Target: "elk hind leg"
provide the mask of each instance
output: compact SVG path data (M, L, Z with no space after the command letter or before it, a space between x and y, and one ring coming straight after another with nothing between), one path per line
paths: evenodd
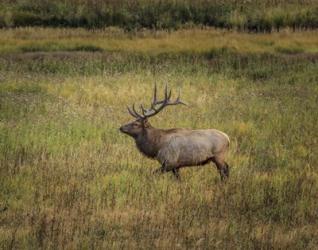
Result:
M229 176L229 166L224 160L222 157L214 157L212 160L215 164L218 170L222 181L226 180Z

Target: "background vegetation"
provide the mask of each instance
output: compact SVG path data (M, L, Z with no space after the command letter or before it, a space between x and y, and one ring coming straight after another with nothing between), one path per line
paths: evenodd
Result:
M289 33L285 31L273 34L252 35L212 30L181 30L177 32L149 31L126 33L117 29L90 31L79 29L56 29L27 28L0 30L1 53L0 58L0 249L64 248L137 249L315 249L318 243L318 173L317 169L318 133L317 121L318 95L318 37L316 32ZM124 107L134 102L149 103L154 82L161 86L167 82L173 90L181 89L183 99L190 103L192 107L170 107L151 121L155 127L217 128L228 133L231 139L231 149L227 159L232 169L228 183L221 183L214 165L181 170L182 181L178 182L169 174L154 177L151 173L159 164L140 156L132 140L118 132L119 126L131 119Z
M299 29L312 29L318 27L318 4L316 0L254 0L252 1L240 0L126 0L34 0L1 0L0 7L0 27L43 26L102 28L108 26L117 26L129 30L145 28L158 29L174 29L196 25L209 26L249 31L254 32L270 32L273 30L279 30L284 27L289 27L294 30Z

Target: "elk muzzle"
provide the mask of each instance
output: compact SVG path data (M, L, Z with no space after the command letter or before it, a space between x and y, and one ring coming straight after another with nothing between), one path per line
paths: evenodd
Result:
M132 125L130 123L122 125L119 129L120 131L121 132L128 135L133 136L134 136L135 132Z
M127 130L125 130L125 125L124 125L119 128L120 132L125 133L127 133Z

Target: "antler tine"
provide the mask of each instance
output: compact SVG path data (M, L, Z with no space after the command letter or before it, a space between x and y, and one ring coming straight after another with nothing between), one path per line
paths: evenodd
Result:
M170 100L171 92L170 90L168 101L167 99L166 104L164 104L164 106L173 105L182 104L187 106L187 104L180 100L180 90L179 88L179 93L177 98L176 98L174 102L171 102Z
M169 101L171 97L172 92L171 91L170 89L168 94L168 88L166 83L165 87L164 96L164 100L162 101L156 102L159 104L160 103L164 103Z
M154 92L152 105L150 106L154 107L154 106L157 102L157 85L155 82Z
M142 111L144 117L146 117L146 113L147 111L143 106L141 103L140 107Z
M181 92L179 88L177 99L176 97L176 101L179 101L180 99L180 92Z
M139 118L145 118L139 114L138 113L135 108L135 104L133 104L132 108L138 119Z
M182 101L178 100L176 104L181 104L187 106L188 106L188 104Z
M181 91L179 88L178 95L178 96L175 102L179 104L182 104L188 106L185 102L181 101L180 98Z
M128 106L127 107L129 114L136 118L140 118L137 116L136 117L136 113L135 115Z
M165 88L164 95L166 101L168 94L168 92L167 85L166 83Z
M170 89L167 100L169 102L170 99L172 94L172 90Z
M171 100L172 92L171 88L168 92L168 88L167 84L165 85L164 98L165 99L157 101L157 86L155 82L153 99L151 105L150 109L145 109L141 103L140 107L142 114L142 115L137 112L135 108L135 104L132 105L132 111L128 106L127 108L130 114L134 117L138 119L145 119L147 118L155 115L165 108L167 106L172 105L176 105L180 104L187 105L187 104L180 100L180 90L179 88L179 93L177 98L172 102Z

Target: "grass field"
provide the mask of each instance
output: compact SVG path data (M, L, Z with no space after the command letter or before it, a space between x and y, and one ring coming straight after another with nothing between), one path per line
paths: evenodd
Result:
M2 30L0 40L0 53L36 52L44 52L65 51L72 52L76 51L97 52L121 52L120 55L127 55L127 53L140 54L147 56L162 54L167 54L177 57L177 54L188 54L191 56L199 54L216 54L222 50L223 52L250 53L273 53L277 52L283 54L318 53L318 31L302 32L292 32L287 29L279 33L251 35L246 33L232 32L207 28L203 29L179 30L174 32L143 30L139 32L129 33L115 27L111 27L103 30L67 29L37 28L23 28Z
M318 114L318 37L316 31L291 33L287 30L273 34L244 34L219 30L181 30L174 32L145 31L133 33L125 33L118 29L101 30L24 28L0 30L0 249L93 249L280 249L317 249L318 239ZM180 87L183 98L191 107L170 107L150 121L156 127L218 128L231 137L231 147L227 158L232 171L228 182L222 183L214 166L181 169L181 182L176 181L171 174L156 176L150 174L159 164L140 155L132 140L118 131L119 126L131 120L125 106L134 102L148 104L151 98L152 90L155 81L162 88L166 82L176 93Z
M292 30L318 29L318 4L316 0L255 0L251 1L241 0L130 0L27 0L1 0L0 5L0 28L39 26L100 28L112 26L120 27L126 30L155 29L169 29L173 30L196 25L231 29L252 32L267 32L278 31L289 26Z

